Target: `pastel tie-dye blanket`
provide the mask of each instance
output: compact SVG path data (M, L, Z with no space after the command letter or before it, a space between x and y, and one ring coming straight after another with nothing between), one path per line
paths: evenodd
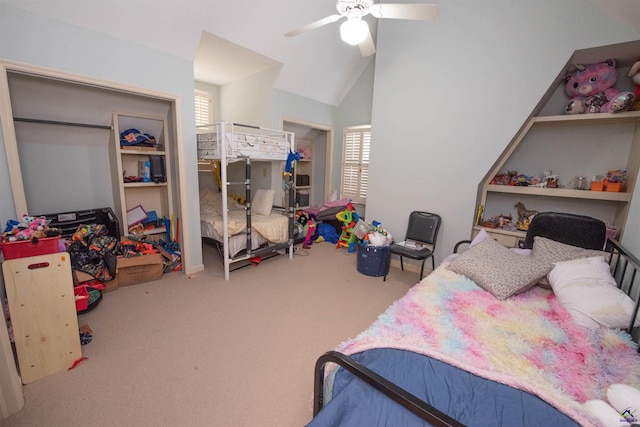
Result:
M535 394L584 426L595 422L585 411L581 404L590 399L606 399L606 389L612 383L625 383L640 389L640 359L628 335L622 332L608 329L587 330L574 323L569 313L561 305L553 293L538 287L504 301L499 301L472 281L441 266L392 305L367 329L354 339L342 343L336 350L349 355L373 348L396 348L424 354L475 374Z

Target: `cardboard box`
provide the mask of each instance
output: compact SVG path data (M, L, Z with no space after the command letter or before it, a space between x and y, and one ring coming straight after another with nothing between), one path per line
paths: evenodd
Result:
M157 280L161 278L163 274L164 262L162 255L158 253L149 255L135 256L127 258L121 257L117 258L116 280L119 286L127 286L145 282Z
M80 283L96 280L92 275L77 270L73 270L73 282L75 287ZM111 292L117 290L119 286L118 281L116 276L113 280L105 282L100 281L105 287L103 293Z

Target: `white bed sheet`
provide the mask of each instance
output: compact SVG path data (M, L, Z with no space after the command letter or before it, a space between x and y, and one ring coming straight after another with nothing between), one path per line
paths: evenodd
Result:
M272 212L269 216L252 214L251 218L252 232L252 249L256 249L265 242L278 243L288 242L288 217L280 212ZM212 238L223 243L223 232L222 201L219 193L207 191L201 194L200 203L201 232L203 236ZM229 211L227 220L228 224L230 257L246 247L246 236L244 232L246 227L246 211L232 199L228 198Z
M235 235L229 236L229 256L233 257L234 256L246 248L246 234L237 234ZM205 221L201 221L201 236L213 239L219 242L223 242L223 237L218 234L212 224ZM252 250L259 248L263 244L267 242L265 238L253 229L251 234Z

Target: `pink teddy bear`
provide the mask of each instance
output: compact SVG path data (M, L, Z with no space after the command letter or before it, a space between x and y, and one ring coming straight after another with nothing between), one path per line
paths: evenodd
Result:
M43 231L47 223L46 217L29 217L25 215L23 217L23 221L27 223L29 226L17 232L15 236L18 240L30 240L37 231Z
M572 100L565 106L565 114L595 113L604 112L614 113L628 110L634 102L634 95L630 92L619 92L615 87L617 76L616 63L613 58L602 62L585 65L577 65L577 71L565 77L565 91Z

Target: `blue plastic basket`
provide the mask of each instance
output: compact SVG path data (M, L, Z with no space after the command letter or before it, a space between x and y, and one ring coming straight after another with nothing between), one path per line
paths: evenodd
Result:
M357 271L365 275L375 277L385 276L388 275L390 267L390 246L366 246L360 243L357 243Z

